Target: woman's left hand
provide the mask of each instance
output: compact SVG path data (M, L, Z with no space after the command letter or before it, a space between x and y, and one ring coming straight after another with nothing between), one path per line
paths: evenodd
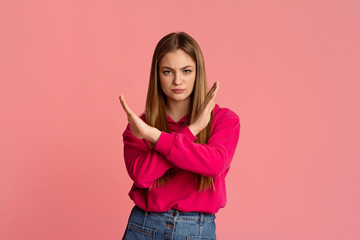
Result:
M216 81L213 85L212 87L207 94L205 99L203 103L202 103L199 111L195 117L194 121L189 125L189 129L193 134L195 136L203 129L207 126L210 120L212 111L214 109L215 105L215 98L217 93L219 89L219 81Z
M124 110L127 115L128 122L130 123L130 128L133 135L139 139L148 138L149 131L150 133L152 129L152 127L147 124L139 117L132 111L125 101L124 96L122 95L120 95L119 100L120 98L120 102Z

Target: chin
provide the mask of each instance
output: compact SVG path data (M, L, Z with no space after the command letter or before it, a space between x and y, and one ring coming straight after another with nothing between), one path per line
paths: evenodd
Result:
M170 98L174 101L184 101L188 99L189 97L190 96L182 97L184 96L180 97L175 98L177 97L174 98Z
M171 98L171 100L176 101L182 101L186 99L184 98Z

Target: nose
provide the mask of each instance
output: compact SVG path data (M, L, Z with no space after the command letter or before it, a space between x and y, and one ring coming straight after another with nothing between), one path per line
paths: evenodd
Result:
M175 85L179 85L181 82L181 77L180 73L176 73L174 74L174 78L173 82Z

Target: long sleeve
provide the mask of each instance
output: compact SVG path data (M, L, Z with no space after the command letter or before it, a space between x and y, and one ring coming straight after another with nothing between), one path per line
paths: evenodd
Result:
M137 187L142 188L147 188L151 186L157 178L161 177L167 170L174 166L171 162L167 161L161 154L148 147L144 139L139 139L133 135L130 129L130 125L128 122L126 129L122 135L123 136L124 150L124 157L126 168L130 177L134 182Z
M233 111L227 111L222 117L218 118L212 134L207 143L200 144L192 142L195 137L191 138L188 133L185 135L185 128L183 133L177 132L162 132L158 141L154 148L154 150L163 155L169 162L182 169L198 173L204 176L213 177L217 177L230 167L230 164L236 149L240 133L240 119Z
M174 166L171 162L167 161L165 157L161 154L153 149L150 149L149 141L145 139L139 139L133 135L130 128L130 124L128 122L126 129L122 135L123 136L124 150L124 157L126 168L131 179L134 181L135 185L141 188L147 188L151 186L156 179L160 177L169 169ZM189 129L187 125L183 126L185 127L180 128L177 132L188 138L193 142L196 138ZM144 120L143 116L140 117Z

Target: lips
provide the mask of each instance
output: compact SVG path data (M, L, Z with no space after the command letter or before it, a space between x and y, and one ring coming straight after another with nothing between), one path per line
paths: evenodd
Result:
M173 89L171 90L175 93L181 93L186 89Z

